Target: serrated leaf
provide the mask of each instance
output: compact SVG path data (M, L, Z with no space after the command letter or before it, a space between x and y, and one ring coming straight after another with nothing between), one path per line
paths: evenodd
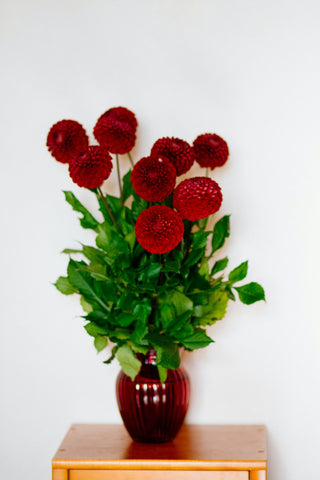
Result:
M59 291L65 295L70 295L76 293L78 293L78 291L69 281L68 277L66 277L60 276L54 285Z
M223 217L215 224L213 231L212 240L212 251L211 256L216 250L221 249L225 242L225 239L230 236L230 215L227 215Z
M204 331L199 330L197 331L191 335L180 340L182 344L185 348L189 350L193 350L201 348L203 348L214 342Z
M249 305L261 300L265 300L265 293L263 287L259 284L255 282L251 282L251 283L244 285L240 287L234 287L237 292L238 292L239 298L241 302L247 305Z
M230 272L228 278L230 282L234 283L242 280L246 277L248 269L248 261L242 263L241 264Z
M75 196L71 191L64 191L65 198L68 203L72 206L73 210L82 214L82 216L79 220L82 227L86 229L91 229L96 230L99 224L99 223L93 216L82 204Z
M228 263L228 257L226 257L220 260L216 261L211 271L211 276L212 276L219 272L224 270L227 267Z
M118 348L117 354L117 358L124 373L131 378L132 382L136 376L139 372L141 367L141 363L136 357L134 353L130 347L126 344Z
M94 345L98 353L102 351L108 344L108 339L104 336L97 336L94 340Z

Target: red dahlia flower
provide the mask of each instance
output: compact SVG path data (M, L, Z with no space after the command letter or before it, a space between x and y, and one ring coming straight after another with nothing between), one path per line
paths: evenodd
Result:
M85 152L71 160L69 166L69 174L73 181L80 187L93 188L100 187L104 181L109 177L112 169L111 157L109 153L105 148L98 146L90 146Z
M192 147L185 141L177 138L172 138L166 137L160 139L156 141L151 150L151 155L162 155L169 159L173 164L176 170L178 176L186 172L190 169L194 162L194 152Z
M137 122L134 114L123 107L117 107L109 110L102 115L98 120L94 128L94 135L98 142L112 153L119 154L129 153L135 144L136 137L135 133L137 125Z
M155 156L145 157L135 164L131 176L131 181L134 189L139 196L146 201L155 202L160 202L166 199L172 192L175 186L176 178L176 171L172 163L167 158L160 156Z
M226 142L222 138L215 134L203 134L196 138L193 144L195 154L195 158L201 167L208 167L212 170L216 167L222 166L227 160L229 153L228 146Z
M62 120L52 126L47 137L47 146L49 151L56 160L62 163L69 163L74 156L78 155L88 148L89 143L87 134L81 124L73 120Z
M174 210L164 205L154 205L142 212L139 216L136 222L135 231L137 239L141 246L152 254L161 254L169 252L177 246L183 238L184 226L182 219Z
M119 121L126 123L131 126L132 129L135 133L138 123L135 116L133 112L124 107L114 107L105 112L100 118L112 118Z
M207 217L212 214L218 211L222 202L222 194L219 185L211 179L207 177L195 177L190 179L185 180L178 185L175 190L173 196L173 206L180 214L182 218L192 221Z

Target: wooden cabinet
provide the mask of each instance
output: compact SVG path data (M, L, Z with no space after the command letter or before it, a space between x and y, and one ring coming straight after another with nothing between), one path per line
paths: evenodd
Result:
M266 436L265 427L248 425L242 426L191 425L184 425L174 441L162 444L141 444L133 442L122 425L84 424L72 425L52 461L53 480L266 480Z

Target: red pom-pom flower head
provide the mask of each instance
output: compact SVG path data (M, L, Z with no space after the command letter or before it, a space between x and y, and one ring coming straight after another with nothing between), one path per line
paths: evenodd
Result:
M87 150L77 157L74 157L69 164L69 173L71 178L78 186L93 189L101 186L104 181L109 177L112 169L112 163L110 154L105 148L98 146L90 146Z
M154 205L143 211L139 216L136 222L135 231L137 239L141 246L149 252L153 254L164 254L174 249L179 244L183 237L184 231L184 224L179 214L172 209L164 205Z
M89 143L87 134L81 124L73 120L62 120L53 125L50 130L47 137L47 146L49 151L56 160L62 163L69 163L73 157L78 155L88 148Z
M186 141L176 138L165 137L156 141L151 150L151 155L162 155L169 159L173 164L176 170L177 175L179 176L186 172L190 169L194 162L194 153L193 149Z
M178 211L182 218L192 221L195 221L202 218L205 218L219 210L222 202L222 194L219 185L211 179L207 177L195 177L182 181L176 188L173 195L173 206Z
M203 134L196 138L193 144L195 154L195 158L201 167L208 167L212 170L216 167L222 166L227 160L229 155L229 151L228 146L224 139L219 136L215 134Z
M135 144L137 123L135 116L131 111L123 107L116 107L109 110L100 116L94 128L94 135L99 143L112 153L117 154L124 154L130 152L134 145Z
M146 201L155 202L160 202L166 199L172 192L175 186L176 178L176 171L172 163L167 158L157 155L152 155L154 156L145 157L138 161L134 167L131 174L131 181L134 189L139 196Z

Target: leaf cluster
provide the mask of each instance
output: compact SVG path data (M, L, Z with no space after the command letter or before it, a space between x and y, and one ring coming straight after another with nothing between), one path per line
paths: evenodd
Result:
M211 269L208 262L224 244L229 235L230 216L225 216L216 222L212 230L206 230L207 219L194 222L185 221L185 232L182 242L171 252L161 255L150 254L138 244L135 234L135 222L141 212L148 207L148 203L140 198L131 187L130 171L123 177L123 200L110 195L102 197L97 190L92 190L104 219L99 223L71 192L64 192L66 200L76 212L81 213L80 222L83 228L92 229L95 233L95 246L81 245L81 249L67 249L63 251L70 256L66 276L59 277L54 286L65 295L78 294L84 312L85 328L88 334L94 338L94 344L98 352L103 351L110 341L113 345L111 357L104 362L109 364L116 356L125 373L133 379L139 371L141 363L136 354L145 354L150 348L156 351L159 374L162 381L166 379L166 370L179 368L180 361L179 348L191 351L208 346L213 341L207 333L207 327L224 317L229 302L239 297L240 301L248 305L265 298L263 288L256 282L238 285L247 276L248 262L243 262L229 273L228 278L224 279L223 272L228 264L228 257L216 260Z

